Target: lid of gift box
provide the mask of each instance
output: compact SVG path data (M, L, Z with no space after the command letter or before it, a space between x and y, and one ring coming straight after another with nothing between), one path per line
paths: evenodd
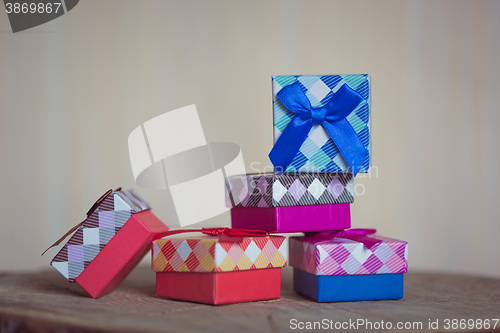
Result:
M279 236L251 237L243 237L238 241L221 241L220 236L200 236L198 237L177 237L158 239L152 243L152 269L157 272L222 272L285 267L287 263L287 237Z
M371 155L371 124L370 117L371 101L370 92L371 80L369 74L345 74L341 75L310 75L272 76L274 140L275 145L269 156L271 161L275 166L275 170L289 172L343 172L352 171L356 176L357 172L367 173L370 167ZM300 122L293 120L301 114ZM327 114L312 111L324 110Z
M289 254L290 256L290 265L312 274L319 275L354 275L377 274L395 274L406 273L408 268L407 255L407 242L377 235L365 235L362 241L356 240L356 236L334 237L314 237L291 237ZM365 240L368 240L369 244L364 244Z
M71 282L75 282L75 280L131 217L135 213L151 209L151 205L132 189L128 190L118 189L114 191L109 191L99 199L89 211L86 218L81 224L73 235L52 260L51 265L55 268L67 279Z
M226 205L229 207L278 207L346 203L352 203L354 199L353 173L265 173L263 174L250 174L230 177L226 179Z

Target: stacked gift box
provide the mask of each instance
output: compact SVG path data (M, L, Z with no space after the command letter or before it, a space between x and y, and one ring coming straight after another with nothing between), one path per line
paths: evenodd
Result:
M394 299L403 298L403 275L407 270L407 243L377 235L373 229L351 229L350 205L354 200L353 178L359 172L368 172L370 165L370 79L368 75L333 75L329 76L276 76L272 78L273 86L274 146L269 156L277 171L271 174L230 177L226 182L227 194L226 202L231 208L232 227L237 228L252 228L281 233L305 232L305 237L290 237L290 265L294 267L294 290L319 302Z
M152 268L156 275L156 293L159 297L210 304L223 304L279 298L281 289L281 268L287 265L288 257L294 272L294 290L319 302L392 299L403 298L403 275L407 270L407 243L375 234L375 229L351 229L351 205L354 201L354 178L358 172L368 172L370 165L370 79L368 75L337 75L333 76L273 76L274 147L269 155L275 167L275 173L233 176L226 179L226 205L231 208L232 228L215 228L171 230L151 212L151 206L133 190L109 190L87 211L87 218L67 233L55 245L77 230L50 263L69 281L78 283L94 298L114 290L148 251L152 247ZM291 237L288 244L287 238L269 233L298 233L306 233L300 237ZM202 232L203 236L184 235L191 232Z

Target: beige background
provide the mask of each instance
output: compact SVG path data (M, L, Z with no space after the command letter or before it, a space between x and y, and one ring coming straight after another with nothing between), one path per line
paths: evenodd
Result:
M383 234L410 242L410 269L449 271L500 277L499 211L500 115L498 104L500 68L500 1L113 1L83 0L69 13L56 20L24 32L12 34L5 12L0 14L0 167L2 182L0 202L0 271L46 267L56 250L41 258L40 253L75 223L80 222L92 202L109 187L134 187L127 146L128 133L146 120L170 110L196 103L208 141L231 141L241 146L248 169L252 165L263 171L271 165L266 155L272 147L271 74L313 74L368 73L372 75L373 174L357 180L359 194L353 207L353 227L375 227ZM138 188L161 218L174 227L176 223L168 193ZM222 224L230 220L226 213L217 220Z

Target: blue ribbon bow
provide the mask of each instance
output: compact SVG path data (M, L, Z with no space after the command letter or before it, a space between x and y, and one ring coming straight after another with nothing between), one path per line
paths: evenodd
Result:
M313 107L298 82L287 86L278 92L277 96L286 108L296 115L283 131L269 154L269 158L275 167L283 171L289 166L307 137L313 125L322 125L335 144L354 175L356 175L362 167L368 153L351 124L345 118L356 108L363 99L360 95L346 84L342 85L326 105L317 108Z

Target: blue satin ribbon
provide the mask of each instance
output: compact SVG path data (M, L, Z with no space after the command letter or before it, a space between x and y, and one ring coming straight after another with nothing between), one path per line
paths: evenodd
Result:
M368 153L351 124L345 118L356 108L363 99L360 95L346 84L342 85L325 106L314 108L300 85L298 81L285 87L278 92L277 96L286 108L296 115L286 127L270 152L269 157L274 166L281 171L286 170L300 149L314 124L323 126L335 144L354 175L356 175L362 167Z

